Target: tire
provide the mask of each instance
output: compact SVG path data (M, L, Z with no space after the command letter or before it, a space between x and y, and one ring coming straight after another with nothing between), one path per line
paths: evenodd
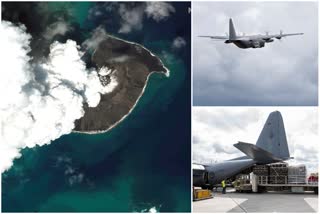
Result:
M314 188L314 193L317 194L318 194L318 188Z
M258 193L262 193L266 192L266 188L264 187L258 187Z

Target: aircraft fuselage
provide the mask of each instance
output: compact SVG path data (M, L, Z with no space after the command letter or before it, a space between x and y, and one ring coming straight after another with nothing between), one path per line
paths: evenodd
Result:
M244 160L233 160L217 163L207 166L205 166L205 170L193 170L193 186L198 186L202 187L209 186L210 188L214 186L213 185L221 183L221 181L229 178L252 166L256 163L254 160L250 159L246 159Z
M283 120L279 111L275 111L270 113L266 121L255 145L239 141L238 143L234 144L234 147L238 149L246 155L241 157L209 165L202 165L200 164L193 166L193 186L199 186L205 188L212 188L215 184L219 184L221 181L232 177L247 169L255 164L269 164L278 162L282 162L291 158L289 152Z
M254 38L248 37L244 37L242 38L240 37L234 40L226 40L225 43L227 44L232 43L238 47L243 49L252 48L261 48L265 46L265 43L269 43L275 41L272 39L261 39L253 37Z

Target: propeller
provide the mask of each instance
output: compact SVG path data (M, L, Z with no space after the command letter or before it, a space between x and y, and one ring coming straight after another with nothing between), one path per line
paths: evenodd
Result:
M282 42L282 36L283 32L284 31L280 30L280 36L279 41Z
M283 33L282 29L281 31L280 29L280 33L278 37L275 37L280 41L281 41Z
M266 36L269 36L269 32L267 30L266 32Z

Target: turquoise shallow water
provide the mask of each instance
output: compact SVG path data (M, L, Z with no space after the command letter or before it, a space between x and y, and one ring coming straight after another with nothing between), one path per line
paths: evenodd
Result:
M128 211L133 212L147 211L151 208L164 212L187 212L191 210L190 194L191 180L190 176L191 150L190 141L191 137L190 76L190 55L179 52L173 52L171 48L172 36L169 35L177 29L173 24L165 25L167 33L162 39L152 40L152 37L156 38L158 33L153 23L145 23L146 30L150 27L150 31L145 31L146 36L142 37L137 34L127 35L122 38L141 43L161 58L170 71L170 78L162 74L155 73L150 76L145 92L134 109L128 117L117 126L107 133L90 135L74 133L60 137L49 145L22 150L22 158L15 160L13 167L2 175L2 211L7 212L120 212ZM98 23L90 23L80 15L75 19L84 27L96 26ZM80 4L80 9L73 7L71 11L78 11L78 14L86 13L89 7L87 4ZM181 14L177 14L179 21L186 19ZM181 5L177 5L176 7L188 7Z

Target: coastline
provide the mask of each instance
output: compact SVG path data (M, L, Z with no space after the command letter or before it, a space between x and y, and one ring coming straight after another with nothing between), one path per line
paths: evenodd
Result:
M162 67L166 70L166 72L158 71L152 71L149 73L145 82L145 84L139 96L134 104L130 109L128 113L124 115L121 119L107 129L106 130L88 131L74 131L74 130L70 133L78 133L91 135L92 134L100 134L105 133L109 131L115 127L125 119L133 110L136 106L140 99L144 93L149 80L150 76L151 75L156 72L159 73L164 73L165 76L169 78L170 74L170 70L164 65L161 59L146 48L140 44L133 42L127 41L123 39L118 38L109 34L108 35L108 36L113 38L119 40L132 44L136 45L146 50L150 55L158 58L161 63ZM94 53L96 50L92 53L94 54Z
M167 71L163 74L165 74L165 76L169 77L170 75L170 70L165 66L160 58L154 54L149 50L142 45L141 44L129 41L116 37L110 34L107 34L107 36L108 36L115 39L126 42L130 44L133 44L138 46L142 48L147 51L150 55L155 57L158 58L161 63L162 67ZM156 72L161 73L163 72L157 71L152 71L149 73Z
M146 87L149 80L150 75L154 73L155 72L152 72L148 75L145 86L144 85L143 89L138 98L132 107L127 114L126 114L117 122L107 129L106 130L92 131L72 131L72 133L90 134L98 134L105 133L109 131L116 126L126 118L133 110L139 101L142 96L144 92Z

